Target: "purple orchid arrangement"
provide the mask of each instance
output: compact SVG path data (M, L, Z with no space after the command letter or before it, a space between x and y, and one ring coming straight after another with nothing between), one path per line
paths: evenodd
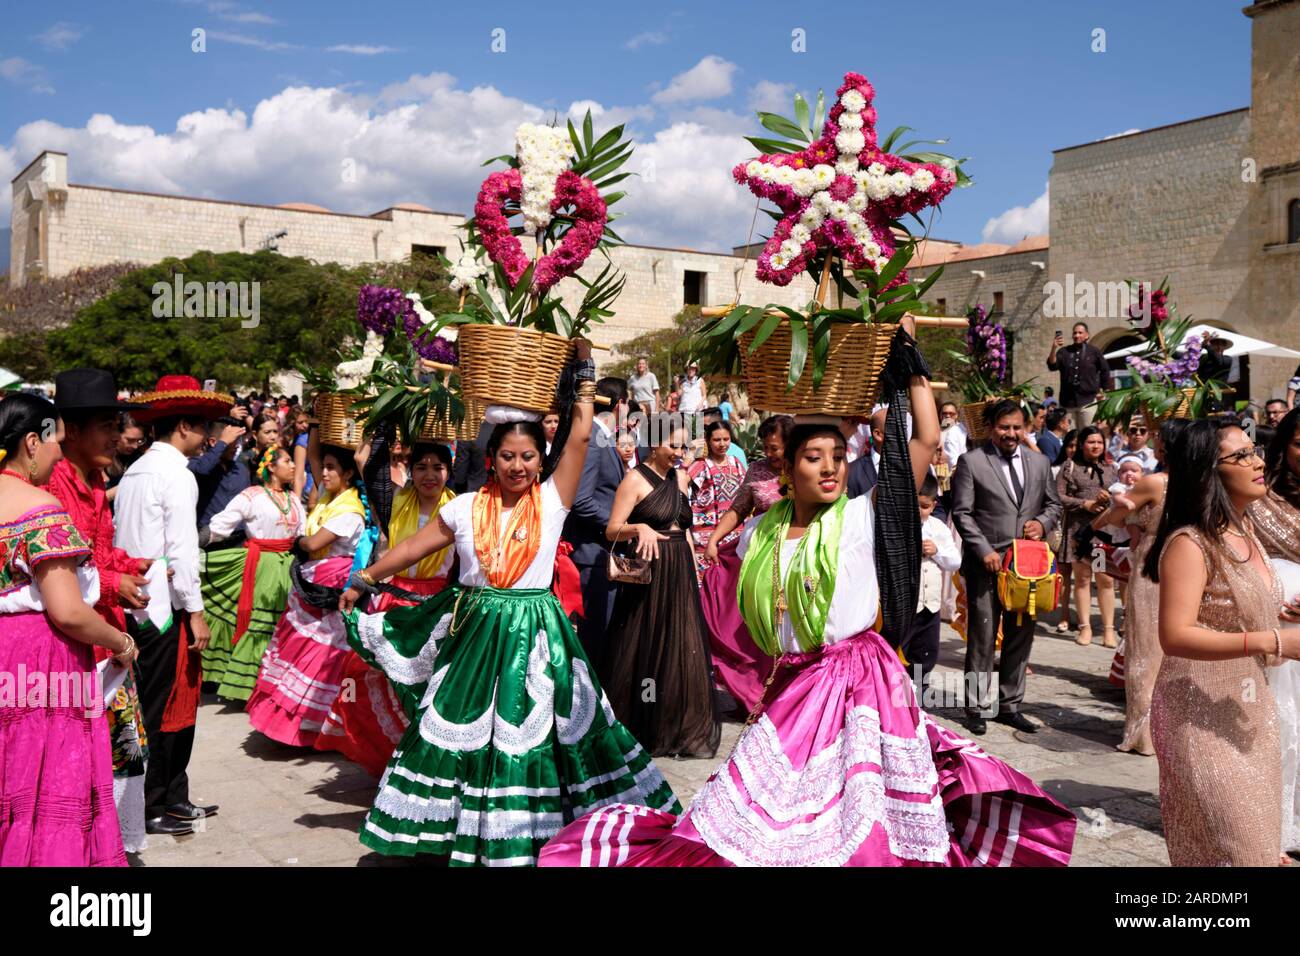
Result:
M1165 363L1159 363L1136 356L1127 356L1126 363L1137 375L1148 381L1166 379L1175 386L1184 387L1194 385L1204 343L1200 337L1192 336L1186 342L1181 355Z
M989 318L983 305L976 304L967 313L968 326L966 336L968 351L976 371L992 385L1000 384L1005 381L1007 374L1007 345L1005 332L1002 326Z
M411 303L400 290L376 285L363 285L359 291L357 312L358 318L363 327L385 337L395 329L399 317L405 321L414 317L414 311Z

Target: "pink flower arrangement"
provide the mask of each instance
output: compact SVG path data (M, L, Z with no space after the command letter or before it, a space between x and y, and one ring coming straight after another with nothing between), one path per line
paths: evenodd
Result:
M545 293L563 278L575 274L601 241L607 220L607 206L594 184L570 169L557 176L551 212L558 215L565 207L572 207L572 223L556 248L539 259L532 280L533 289L539 294ZM475 216L480 239L492 260L501 266L511 284L518 283L531 262L520 241L511 229L503 208L507 201L519 202L522 190L522 178L517 169L491 173L481 186L475 206Z
M1157 323L1164 323L1169 317L1169 311L1167 303L1168 289L1163 287L1152 290L1148 299L1145 286L1138 286L1138 301L1129 308L1129 317L1135 321L1145 318L1149 312L1150 318Z
M757 260L757 278L784 287L806 268L819 249L832 248L849 266L881 269L895 250L895 241L889 227L890 221L941 202L956 184L956 175L948 168L932 163L913 163L878 150L875 128L874 89L864 75L847 72L819 139L800 152L785 154L767 154L735 166L732 176L756 195L773 202L784 214ZM894 283L906 281L905 272Z

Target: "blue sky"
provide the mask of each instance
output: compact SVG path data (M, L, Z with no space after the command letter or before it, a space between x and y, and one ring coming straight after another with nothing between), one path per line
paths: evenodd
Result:
M1044 193L1053 149L1250 105L1250 21L1239 12L1244 0L1025 2L854 3L842 5L771 3L446 3L218 0L90 0L9 8L0 47L0 172L10 179L44 147L70 152L70 181L261 202L311 201L342 211L369 213L398 201L419 201L441 210L468 211L481 176L477 161L510 150L513 125L590 101L600 105L604 120L628 119L640 146L632 168L654 170L654 182L630 181L625 238L664 245L719 249L744 241L753 201L728 177L729 166L753 152L740 136L760 132L752 110L758 104L789 114L791 91L834 90L846 69L864 72L875 85L882 132L904 122L926 136L946 136L978 184L947 199L933 233L966 242L1011 240L1046 226ZM206 29L206 53L191 52L192 29ZM806 30L806 52L791 51L794 29ZM493 53L492 30L504 29L505 52ZM359 174L344 182L338 167L350 158ZM1105 30L1105 52L1092 52L1094 29ZM2 191L0 217L7 226L10 199Z

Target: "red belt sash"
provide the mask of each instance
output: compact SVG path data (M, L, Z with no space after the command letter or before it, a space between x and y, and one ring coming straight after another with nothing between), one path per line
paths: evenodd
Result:
M253 609L253 600L257 566L263 551L281 553L290 552L296 539L260 539L249 537L246 542L247 551L237 608L235 628L231 643L232 648L236 645L249 626Z

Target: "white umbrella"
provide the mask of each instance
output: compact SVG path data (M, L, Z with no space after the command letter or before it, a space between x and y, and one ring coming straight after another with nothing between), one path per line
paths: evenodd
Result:
M6 388L12 384L20 381L21 377L7 369L0 367L0 389Z
M1225 353L1227 356L1256 355L1300 358L1300 352L1237 333L1204 324L1192 325L1183 341L1200 336L1206 331L1210 332L1212 337L1225 339L1232 343ZM1139 353L1149 348L1145 342L1108 353L1105 358L1117 358Z

